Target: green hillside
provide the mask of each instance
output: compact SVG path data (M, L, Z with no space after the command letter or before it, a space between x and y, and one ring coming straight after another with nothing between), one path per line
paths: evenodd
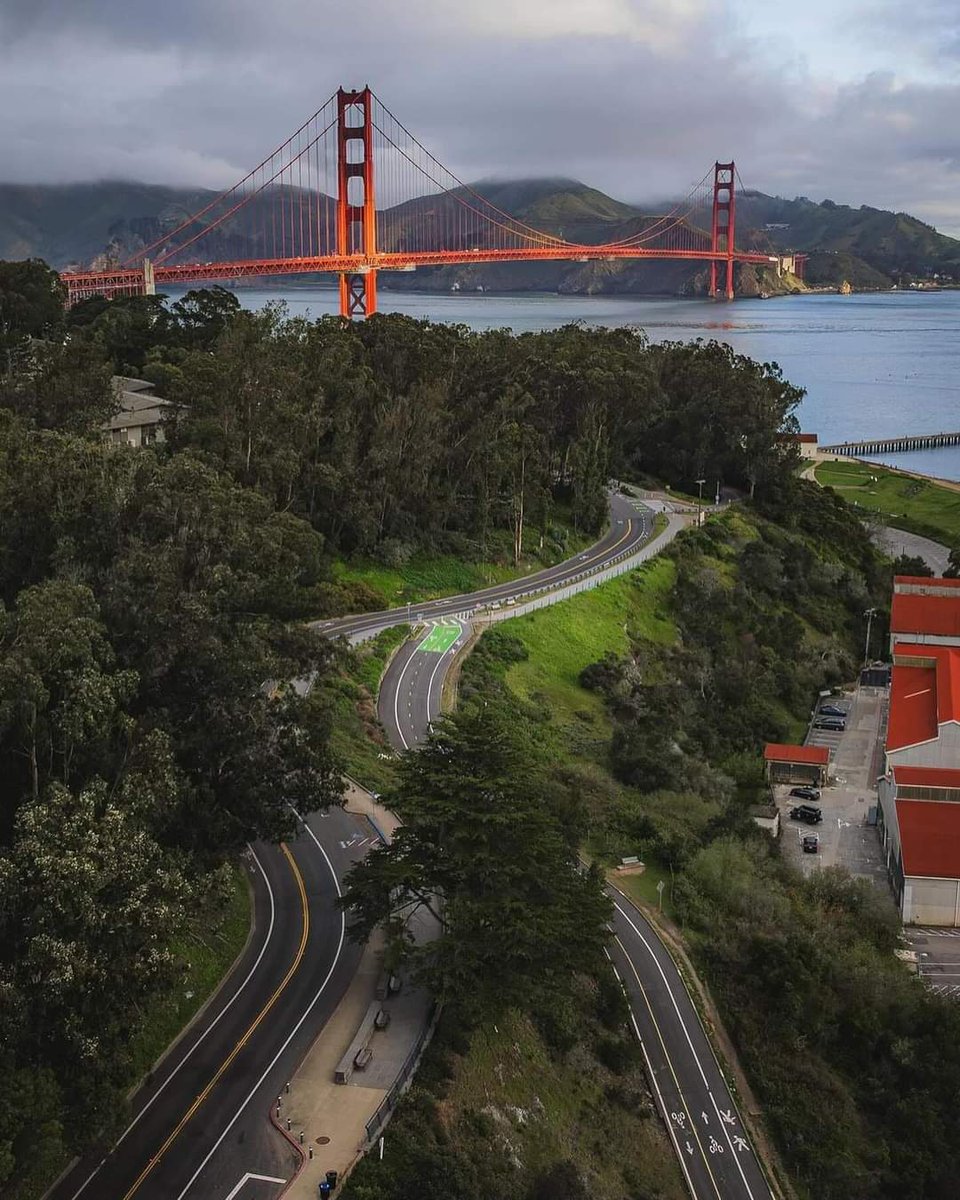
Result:
M847 278L857 286L856 273L862 276L861 286L884 286L904 275L927 278L938 272L960 280L960 240L941 234L933 227L907 214L880 210L866 205L855 208L828 200L818 203L803 197L790 200L747 191L739 195L737 212L742 241L747 236L754 244L814 252L818 259L809 263L808 280L832 283L841 268L829 259L839 259Z

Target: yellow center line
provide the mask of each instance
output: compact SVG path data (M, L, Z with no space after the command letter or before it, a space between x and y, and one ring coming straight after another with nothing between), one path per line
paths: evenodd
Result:
M299 966L303 958L309 933L309 913L304 880L290 851L286 844L282 844L281 849L286 857L297 883L302 907L302 931L300 943L295 956L285 976L263 1008L196 1099L124 1196L123 1200L130 1200L206 1099L214 1087L260 1025L289 983Z
M690 1108L685 1098L664 1041L663 1035L636 967L631 957L619 936L615 934L614 939L620 947L636 979L662 1048L664 1057L674 1081L695 1140L699 1149L705 1166L718 1198L721 1198L721 1193L709 1164L709 1160L700 1140L694 1114L690 1112ZM670 1121L671 1117L668 1112L665 1117Z

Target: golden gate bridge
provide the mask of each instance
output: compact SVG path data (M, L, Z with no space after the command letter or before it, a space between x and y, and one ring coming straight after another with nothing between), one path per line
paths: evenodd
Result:
M700 261L709 264L709 295L733 298L735 261L767 265L778 260L767 253L735 249L736 164L716 162L687 196L664 215L635 218L617 240L601 244L580 243L534 228L504 211L437 161L367 87L355 92L341 89L243 179L112 269L62 272L70 305L93 295L115 296L152 294L158 285L180 285L307 273L338 274L342 317L365 317L377 311L377 272L459 264L541 260L602 261L655 259Z

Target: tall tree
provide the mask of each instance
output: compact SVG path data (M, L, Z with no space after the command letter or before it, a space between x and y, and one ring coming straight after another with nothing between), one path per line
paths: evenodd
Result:
M342 904L352 911L352 935L364 939L381 923L391 936L394 954L412 961L444 1000L470 1017L494 1014L506 1008L549 1005L570 986L574 971L594 969L600 962L609 910L598 873L578 869L575 845L560 813L554 809L545 770L504 714L492 707L468 711L450 720L417 752L405 757L400 768L401 782L389 801L403 822L391 846L377 848L349 873ZM428 911L439 925L436 938L416 944L411 940L415 915Z

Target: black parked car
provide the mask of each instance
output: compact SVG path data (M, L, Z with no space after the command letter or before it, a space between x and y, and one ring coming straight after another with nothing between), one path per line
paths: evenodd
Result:
M845 720L833 717L818 717L813 723L813 729L836 732L843 732L845 729Z
M817 834L805 835L802 840L802 848L804 853L819 853L819 838Z
M825 716L843 717L845 718L847 714L845 709L836 705L830 704L822 704L819 709L819 714Z
M795 820L810 824L817 824L822 822L822 813L820 809L814 806L808 804L804 804L794 807L790 812L790 817Z
M821 797L820 789L812 786L798 786L790 789L789 795L802 800L819 801Z

